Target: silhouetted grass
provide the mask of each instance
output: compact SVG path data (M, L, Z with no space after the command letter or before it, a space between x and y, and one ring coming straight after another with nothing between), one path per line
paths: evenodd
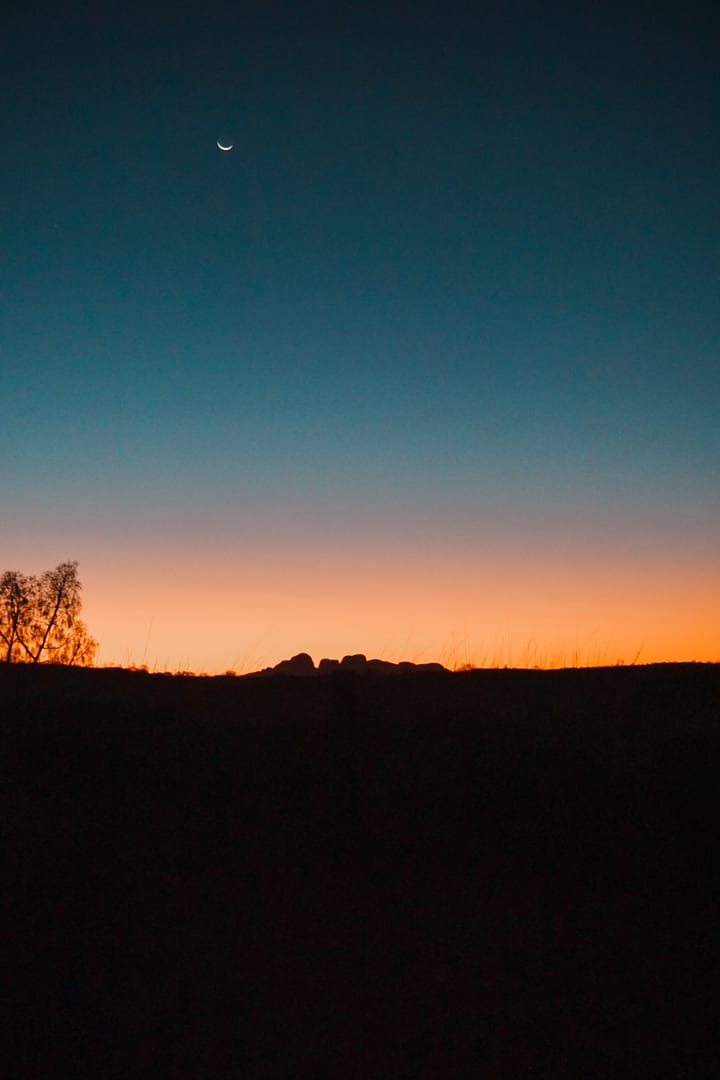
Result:
M155 675L126 671L15 667L0 669L5 867L4 921L8 931L13 1026L4 1077L237 1077L698 1076L718 1071L714 1010L718 865L716 826L720 720L720 666L657 665L549 672L514 671L254 679Z

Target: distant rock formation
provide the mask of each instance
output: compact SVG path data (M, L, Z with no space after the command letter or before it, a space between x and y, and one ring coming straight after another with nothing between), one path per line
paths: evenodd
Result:
M287 660L282 661L273 667L265 669L261 674L273 674L299 676L313 676L317 673L312 659L308 653L300 653Z
M274 666L250 674L254 676L286 675L303 677L328 675L338 671L354 673L360 675L385 675L412 672L445 672L449 671L442 664L435 662L417 664L407 661L396 663L379 659L367 659L364 654L352 654L344 656L342 660L322 658L317 668L309 654L299 653L291 658L283 661Z
M340 663L339 667L341 671L352 671L358 674L366 674L368 666L367 658L362 654L353 654L344 656Z
M318 674L323 675L329 674L339 669L340 664L337 659L324 658L320 660L318 667Z

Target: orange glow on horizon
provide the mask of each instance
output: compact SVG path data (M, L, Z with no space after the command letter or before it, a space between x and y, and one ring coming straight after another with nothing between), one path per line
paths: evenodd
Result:
M192 571L179 557L154 564L117 561L112 568L86 567L84 618L101 644L96 663L215 674L230 669L242 673L273 665L299 652L308 652L315 660L355 653L391 660L436 661L455 668L461 665L539 667L720 660L720 569L716 566L682 567L658 555L630 563L590 555L519 561L516 555L496 554L476 565L471 558L410 557L383 564L369 557L317 556L274 561L257 554L236 563L223 558Z

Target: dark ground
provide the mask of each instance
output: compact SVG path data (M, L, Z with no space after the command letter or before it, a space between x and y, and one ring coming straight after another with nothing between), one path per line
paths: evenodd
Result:
M718 1041L718 768L720 764L720 665L658 665L559 672L498 671L377 677L340 673L322 678L216 679L17 666L0 670L4 972L8 975L1 1077L171 1080L299 1078L640 1077L720 1076Z

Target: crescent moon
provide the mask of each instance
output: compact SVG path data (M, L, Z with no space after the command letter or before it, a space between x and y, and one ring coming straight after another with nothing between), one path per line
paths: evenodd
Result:
M234 144L230 144L226 146L217 141L216 145L217 145L218 149L224 152L232 151Z

